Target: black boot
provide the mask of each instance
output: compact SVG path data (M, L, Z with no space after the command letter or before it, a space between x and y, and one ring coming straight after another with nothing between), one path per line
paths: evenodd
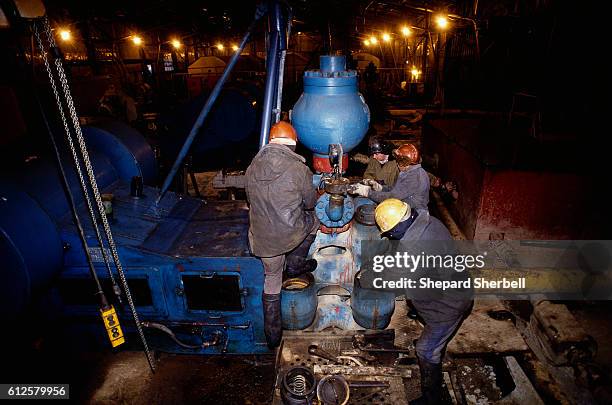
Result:
M263 303L264 323L264 332L269 349L273 349L279 346L282 336L281 313L281 294L269 294L263 293L262 299Z
M306 259L301 257L293 256L287 256L287 260L285 269L285 273L287 277L292 278L297 277L308 272L312 272L316 269L318 262L314 259Z
M413 401L410 402L410 405L436 405L441 403L442 377L442 370L441 363L430 363L419 358L419 364L421 380L421 396Z

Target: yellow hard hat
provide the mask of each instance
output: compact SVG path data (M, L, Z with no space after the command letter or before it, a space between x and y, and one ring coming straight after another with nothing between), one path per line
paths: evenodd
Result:
M410 207L407 203L395 198L391 198L383 201L375 208L375 219L377 224L383 233L388 231L395 227L404 217L410 215Z

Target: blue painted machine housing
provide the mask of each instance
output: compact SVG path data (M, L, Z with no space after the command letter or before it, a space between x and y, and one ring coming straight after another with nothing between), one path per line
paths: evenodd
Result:
M260 260L250 255L246 236L248 228L248 207L243 201L227 201L204 204L200 200L169 193L155 206L156 188L144 187L145 198L133 199L129 194L129 184L117 182L104 191L114 194L113 207L115 219L111 224L119 249L119 253L134 296L141 319L166 325L185 343L196 345L208 336L221 333L221 344L200 349L189 349L178 346L167 336L155 330L145 330L154 348L177 353L226 353L243 354L268 352L263 333L263 321L261 307L261 295L263 287L263 270ZM201 282L213 286L220 280L235 279L237 299L235 305L222 308L203 308L197 301L195 286ZM71 230L71 219L65 216L62 222L62 235L73 247L65 254L65 269L61 274L62 281L88 278L87 265L76 235ZM96 320L97 308L93 305L68 305L64 311L70 316L89 315ZM94 258L99 275L106 280L107 274L100 254L94 249ZM122 319L130 320L129 312L124 312ZM86 231L89 237L93 231L88 224ZM85 215L85 207L81 207L80 215ZM210 295L211 289L201 291ZM91 246L97 246L92 239Z
M63 244L55 224L31 196L20 190L15 185L5 181L0 181L0 257L3 261L0 265L0 313L5 320L13 319L26 308L33 296L49 285L52 279L62 267Z
M304 72L304 91L291 112L291 120L301 142L319 158L327 157L330 144L341 144L343 153L347 154L359 144L368 130L370 118L369 109L358 90L357 73L346 69L345 56L320 56L320 70ZM361 241L380 239L380 234L375 226L366 226L353 221L349 229L339 233L328 233L318 232L309 252L309 256L317 260L317 269L313 272L318 290L330 287L338 287L351 294L356 302L351 306L349 300L333 294L319 296L317 317L312 328L319 331L331 325L352 329L361 327L384 328L393 312L394 298L372 292L354 291L354 276L361 269ZM329 228L339 229L351 222L358 205L373 204L371 200L344 195L343 203L330 204L331 195L325 192L317 201L315 212L322 224ZM320 189L324 176L316 173L313 177L313 184Z
M329 144L342 144L343 152L347 153L356 147L364 137L369 127L370 115L369 109L362 96L358 91L356 71L346 70L346 61L344 56L320 56L320 70L313 70L304 72L304 92L291 111L291 121L298 134L299 141L315 154L321 156L327 156Z
M179 346L166 335L154 329L145 329L152 348L179 353L268 353L265 341L261 303L263 284L263 270L260 260L250 255L248 247L248 210L246 202L236 201L204 203L200 200L169 193L156 205L157 188L145 186L143 198L133 198L130 194L131 176L142 176L145 182L154 180L156 166L152 150L143 137L131 128L117 123L109 123L83 130L100 192L113 194L113 213L110 224L131 292L142 320L161 323L173 330L179 339L188 344L197 345L214 335L221 335L220 344L200 349L188 349ZM107 344L104 327L101 322L85 255L72 218L54 161L38 160L0 180L0 252L3 258L1 287L2 313L6 320L20 315L26 305L32 304L34 294L44 289L71 327L82 333L92 331L102 344ZM64 157L69 185L74 195L92 258L109 300L114 298L108 282L109 278L70 157L67 152ZM129 311L115 303L124 329L128 334L135 330ZM77 344L83 335L74 335ZM46 306L41 312L51 312Z
M145 184L151 184L156 180L157 172L157 166L152 148L143 136L136 130L123 123L115 121L102 121L92 126L84 127L83 132L87 146L107 155L113 163L117 171L120 178L127 180L134 176L138 176L142 177Z

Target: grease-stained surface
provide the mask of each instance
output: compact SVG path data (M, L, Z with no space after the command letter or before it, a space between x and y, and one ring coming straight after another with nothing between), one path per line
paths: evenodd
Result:
M159 358L157 373L151 374L145 359L141 353L133 352L124 352L110 360L102 363L101 383L92 389L89 404L109 404L126 403L138 405L163 404L245 404L253 405L269 404L271 400L274 369L273 357L235 356L219 357L175 355L163 355Z
M511 315L499 300L477 300L470 314L464 321L448 348L449 353L457 354L498 353L515 353L529 350L519 331L515 328Z

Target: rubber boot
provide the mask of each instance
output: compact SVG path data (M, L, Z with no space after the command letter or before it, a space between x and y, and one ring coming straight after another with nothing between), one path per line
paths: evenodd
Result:
M442 370L441 363L430 363L422 359L418 359L421 381L421 397L414 400L410 401L410 405L436 405L441 403L442 377Z
M312 272L316 269L318 262L314 259L305 259L300 257L292 256L287 256L287 261L285 271L286 276L290 278L297 277L308 272Z
M281 313L281 294L269 294L263 293L262 299L263 303L264 325L264 332L269 349L273 349L279 346L282 336Z

